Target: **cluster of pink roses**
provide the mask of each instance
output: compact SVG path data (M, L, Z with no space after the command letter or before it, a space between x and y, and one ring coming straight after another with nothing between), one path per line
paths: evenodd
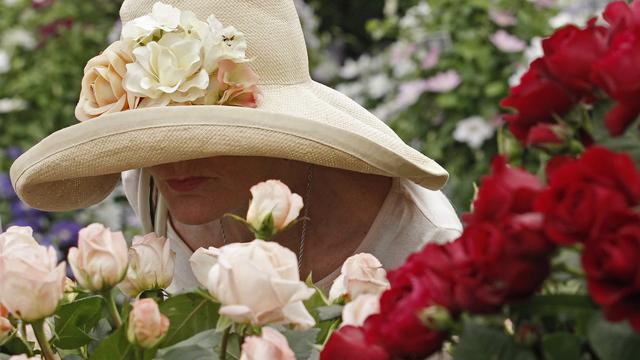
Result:
M511 131L519 140L527 145L534 145L544 143L561 143L566 140L567 127L556 121L557 116L563 116L580 103L592 104L597 98L601 90L617 103L608 113L604 121L611 135L621 135L640 114L640 106L636 100L640 94L640 71L637 64L640 60L640 1L636 0L630 5L623 1L616 1L609 3L603 15L609 26L598 25L594 17L584 29L569 25L558 30L549 38L543 41L544 56L534 61L519 85L513 88L509 96L503 100L502 105L516 109L518 113L504 117ZM580 139L588 144L591 140L580 131L577 135Z

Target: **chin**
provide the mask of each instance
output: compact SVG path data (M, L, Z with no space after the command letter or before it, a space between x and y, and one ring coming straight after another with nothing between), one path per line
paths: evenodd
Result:
M168 204L169 210L173 218L181 223L188 225L202 225L213 221L224 215L224 212L220 209L212 208L210 200L206 199L192 199L177 199L173 202Z

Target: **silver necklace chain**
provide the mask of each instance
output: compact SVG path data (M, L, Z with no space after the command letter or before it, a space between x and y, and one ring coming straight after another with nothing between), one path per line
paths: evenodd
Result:
M308 172L306 190L304 201L304 217L302 221L302 226L298 252L298 270L300 270L302 264L305 246L305 242L307 230L307 226L309 219L309 211L311 204L311 188L313 177L313 165L309 163ZM223 240L223 244L226 245L227 244L227 240L223 222L221 217L220 222L221 233Z

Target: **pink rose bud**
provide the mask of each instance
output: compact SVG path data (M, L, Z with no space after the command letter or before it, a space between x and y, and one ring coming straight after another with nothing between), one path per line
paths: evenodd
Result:
M0 345L2 345L11 335L14 329L12 325L8 319L5 317L9 314L7 314L7 310L1 305L0 306Z
M247 221L256 231L256 235L264 234L267 240L276 233L284 228L297 218L303 206L303 199L297 194L293 194L285 184L277 180L270 180L257 184L250 189L252 195L252 199L247 214Z
M126 276L123 282L118 285L119 289L129 296L134 297L146 290L155 289L165 289L170 285L173 279L174 272L175 252L170 249L170 244L167 238L163 237L158 237L155 233L151 233L144 236L138 236L134 237L132 246L129 250L129 268Z
M296 360L295 355L291 348L290 348L286 338L280 333L274 329L269 327L263 327L261 337L253 336L246 338L242 346L242 354L239 360L261 360L265 359L276 360Z
M147 298L145 299L137 300L134 304L129 316L129 322L127 330L127 337L130 342L143 348L150 349L157 345L165 336L169 327L169 320L165 315L161 314L157 303L152 299Z
M370 254L364 253L360 253L352 256L345 261L341 269L341 274L334 281L330 289L329 298L333 302L343 295L352 300L356 299L360 294L380 294L389 288L389 283L386 277L386 272L377 258Z
M128 264L128 258L127 253L128 247L125 239L121 232L112 232L107 228L100 224L92 224L80 230L77 248L70 248L68 256L68 260L78 283L82 288L96 292L107 290L112 288L122 280L126 273Z

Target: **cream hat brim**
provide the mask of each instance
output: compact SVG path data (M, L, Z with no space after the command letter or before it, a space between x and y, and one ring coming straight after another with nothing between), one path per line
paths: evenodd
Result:
M347 97L336 91L313 81L290 85L261 85L257 109L226 106L174 106L136 109L107 115L77 124L53 133L21 156L11 167L11 179L19 197L32 207L48 211L65 211L90 206L103 200L114 188L122 171L184 160L217 156L260 156L290 159L324 166L392 177L406 178L428 189L438 190L447 182L448 174L439 164L404 143L387 125Z

